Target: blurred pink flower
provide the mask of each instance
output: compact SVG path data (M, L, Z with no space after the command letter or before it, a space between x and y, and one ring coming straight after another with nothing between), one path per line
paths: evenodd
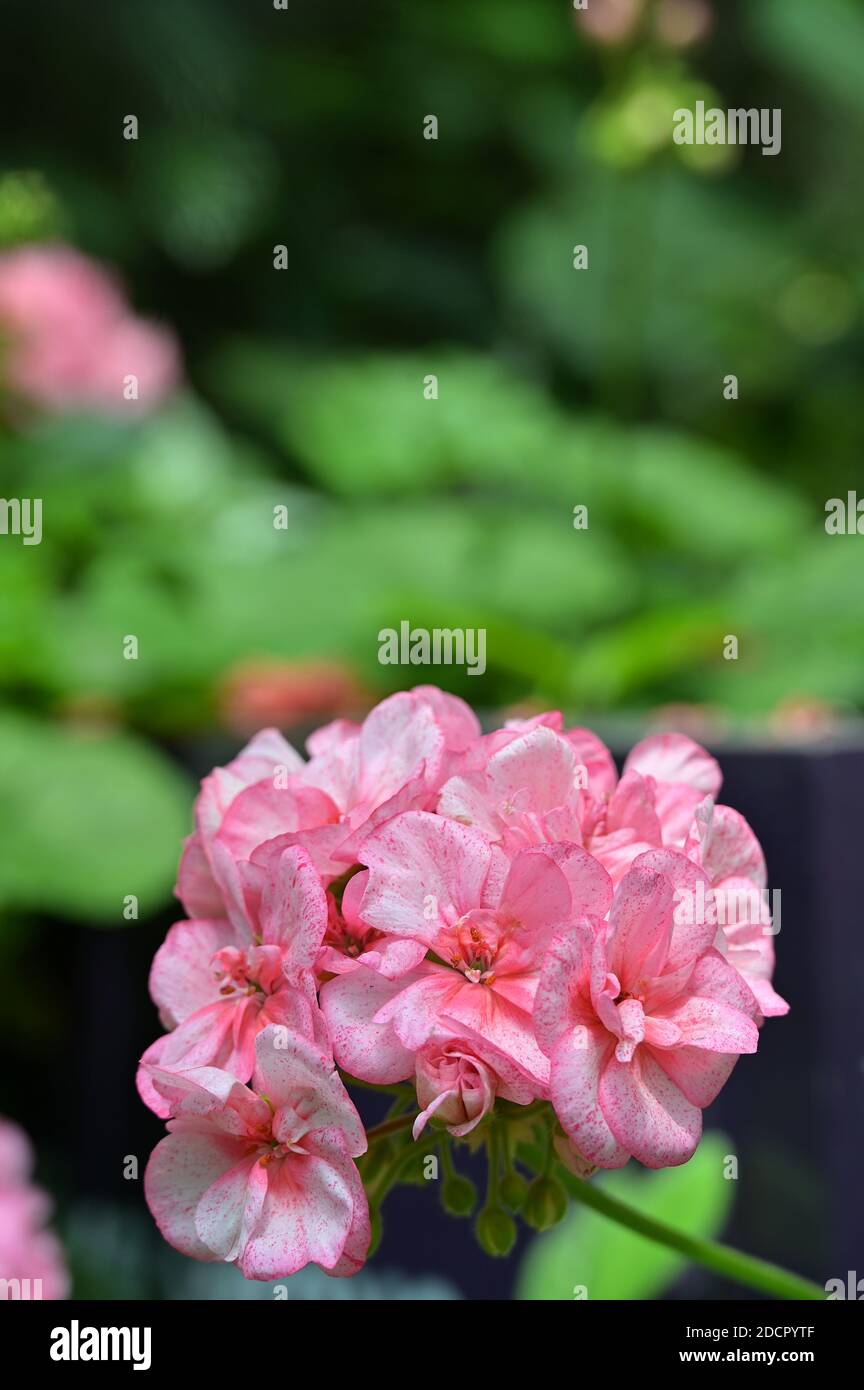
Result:
M239 664L230 670L223 679L218 696L220 711L226 724L244 735L269 723L287 726L315 717L332 717L355 711L366 703L364 691L351 669L343 663L322 661L294 662L271 660L256 660Z
M67 245L33 245L19 247L0 256L0 379L10 391L32 405L52 411L77 408L119 413L128 409L144 411L154 408L176 384L180 375L179 349L171 331L134 317L114 278L95 262ZM137 377L137 399L126 399L126 377Z
M623 42L633 34L642 14L644 0L588 0L587 5L575 11L575 17L586 33L594 40L605 43L614 44Z
M6 1281L6 1297L57 1300L68 1295L69 1281L61 1246L52 1233L44 1228L52 1206L47 1196L29 1182L33 1161L31 1147L23 1131L11 1121L0 1118L0 1280Z

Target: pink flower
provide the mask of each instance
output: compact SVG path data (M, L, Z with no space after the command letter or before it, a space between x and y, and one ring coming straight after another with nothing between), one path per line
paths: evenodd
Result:
M13 392L45 409L92 408L117 412L130 408L151 409L175 386L179 376L179 354L174 338L167 330L134 318L115 282L103 269L74 249L60 245L28 245L0 255L0 339L3 349L2 375ZM138 400L124 399L124 380L131 375L138 379Z
M185 921L174 924L156 955L150 975L151 993L166 1026L174 1029L152 1044L143 1056L138 1075L139 1093L156 1114L167 1115L165 1096L152 1083L152 1068L187 1070L196 1067L217 1067L246 1082L252 1075L256 1035L269 1024L278 1024L317 1040L326 1051L329 1047L316 1000L313 970L327 925L327 905L322 884L306 853L297 847L284 850L275 875L266 879L249 864L237 866L244 910L226 919Z
M476 1036L473 1041L464 1039L431 1042L416 1055L416 1089L421 1112L414 1123L412 1132L415 1141L433 1116L456 1137L463 1137L472 1131L492 1109L497 1097L519 1104L529 1104L534 1098L534 1088L506 1056Z
M220 710L227 724L243 733L270 721L290 725L316 716L320 717L364 707L364 693L353 671L346 664L333 661L292 662L268 659L242 662L229 671L222 682L219 697Z
M66 1298L69 1290L69 1282L62 1250L54 1235L44 1227L52 1205L47 1197L29 1182L33 1161L31 1147L22 1130L10 1121L0 1118L0 1280L7 1281L7 1297L57 1300Z
M162 1093L169 1107L168 1135L154 1148L145 1173L145 1197L165 1239L180 1252L200 1260L235 1262L247 1279L271 1280L289 1276L312 1261L333 1275L352 1275L363 1265L370 1238L368 1208L362 1182L352 1158L366 1151L366 1139L358 1114L326 1056L305 1038L291 1036L281 1047L279 1030L271 1027L258 1034L253 1085L247 1088L227 1072L207 1067L174 1074L151 1067L152 1085Z
M245 789L230 807L218 838L234 858L249 858L265 867L288 844L303 843L325 879L333 878L357 861L359 844L374 828L402 811L429 807L456 760L475 740L480 730L475 717L462 701L429 687L394 695L377 705L359 726L342 719L324 727L307 740L311 759L280 787L269 778Z
M302 756L274 729L265 729L256 735L225 768L218 767L203 780L195 808L195 832L186 840L180 862L176 894L191 917L209 919L229 916L233 907L238 909L242 899L235 859L217 838L227 814L240 794L247 788L261 783L272 784L277 777L286 777L304 766ZM321 811L317 802L304 812L312 824ZM298 811L304 815L302 800Z
M786 1015L790 1006L773 988L771 983L775 961L775 951L770 916L765 898L766 869L761 846L745 818L729 806L716 806L709 796L697 809L685 849L689 857L703 869L711 883L721 922L715 945L739 972L755 996L761 1012L765 1017Z
M573 1146L589 1164L607 1168L623 1166L631 1155L651 1168L684 1163L692 1156L701 1134L701 1110L716 1098L740 1054L757 1050L757 1003L739 976L714 947L715 925L672 911L676 900L712 892L705 876L685 855L662 849L641 855L619 885L606 923L586 917L552 944L544 963L533 1014L538 1041L550 1059L549 1097Z
M635 745L619 776L609 751L588 729L565 729L560 712L519 720L484 736L468 706L428 686L382 700L360 724L338 719L309 737L307 763L272 729L203 781L192 835L184 848L176 890L191 918L173 926L154 960L150 986L167 1032L143 1055L138 1078L141 1095L170 1127L147 1167L147 1198L167 1239L188 1255L236 1262L248 1278L284 1277L311 1260L338 1274L359 1269L369 1242L368 1211L355 1159L366 1148L362 1125L333 1066L372 1086L416 1081L415 1140L432 1120L460 1140L486 1122L497 1107L549 1101L563 1129L555 1141L559 1160L580 1176L636 1158L652 1168L687 1162L701 1136L701 1110L715 1098L740 1055L755 1051L763 1018L788 1008L770 985L775 951L764 909L765 864L757 838L739 814L715 803L721 776L715 760L688 736L654 735Z
M549 1068L534 1039L531 1017L541 959L552 936L583 912L604 915L612 895L608 876L590 856L576 846L526 850L511 860L478 832L426 812L410 812L396 818L365 842L361 853L369 871L359 914L364 923L415 947L410 975L391 981L366 967L328 982L321 991L321 1003L340 1065L359 1078L378 1082L402 1079L413 1071L411 1057L441 1031L457 1034L466 1028L506 1055L542 1092Z
M349 973L365 965L388 978L398 978L417 963L418 951L415 942L390 936L370 926L361 916L360 909L368 880L368 872L353 873L345 886L340 907L336 904L333 894L328 891L328 926L315 969L322 975Z
M639 854L660 845L683 846L696 809L706 795L718 792L722 775L713 757L684 735L653 735L635 746L626 759L620 782L607 749L586 729L563 730L560 714L549 714L489 736L477 744L461 770L443 786L437 809L439 813L480 829L491 840L511 851L521 846L563 842L580 844L605 866L616 883Z

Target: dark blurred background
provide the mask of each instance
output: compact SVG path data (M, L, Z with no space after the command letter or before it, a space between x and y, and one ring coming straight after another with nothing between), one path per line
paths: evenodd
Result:
M465 696L488 717L554 706L605 734L619 754L648 728L681 728L710 745L728 772L724 797L752 820L784 902L777 982L793 1013L765 1030L758 1060L743 1062L707 1120L741 1162L738 1182L656 1190L681 1218L819 1279L845 1275L861 1246L860 1150L864 1051L858 1014L862 710L864 703L864 539L826 533L826 502L862 485L864 9L856 0L592 0L582 13L560 0L411 0L410 4L236 0L5 1L0 49L4 173L0 177L0 493L45 499L41 545L0 536L0 1047L0 1109L30 1131L83 1294L243 1296L233 1271L197 1270L160 1248L122 1155L145 1157L160 1131L131 1088L136 1056L159 1029L145 990L149 961L172 918L171 884L197 778L265 723L293 735L427 677ZM131 313L162 325L162 383L132 411L89 399L22 398L3 297L22 249L71 247L119 278ZM395 1194L385 1242L360 1297L511 1294L519 1260L494 1265L472 1247L469 1231L414 1188ZM401 622L487 629L486 675L379 665L377 633ZM782 150L672 144L672 111L705 104L782 109ZM706 1275L666 1266L627 1286L639 1243L606 1272L611 1293L729 1296ZM530 1296L569 1297L574 1277L534 1267ZM590 1220L575 1217L569 1249L590 1250ZM421 1284L386 1283L392 1269L411 1270ZM588 246L588 269L573 269L574 246ZM122 656L127 634L140 640L137 660ZM123 919L128 894L138 897L139 919ZM298 1297L333 1292L323 1277Z

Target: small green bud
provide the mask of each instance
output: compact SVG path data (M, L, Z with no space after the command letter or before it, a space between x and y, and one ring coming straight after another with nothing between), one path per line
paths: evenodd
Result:
M513 1171L509 1171L501 1181L499 1190L503 1203L513 1211L519 1211L524 1203L528 1190L528 1185L524 1179Z
M535 1230L542 1231L549 1229L559 1223L567 1211L567 1196L563 1186L553 1177L538 1177L530 1186L522 1210L522 1219Z
M486 1206L480 1213L475 1223L475 1234L482 1249L489 1255L495 1257L507 1256L514 1246L517 1234L516 1225L512 1217L501 1207Z
M470 1215L476 1203L477 1193L474 1183L468 1178L457 1174L445 1180L442 1186L441 1195L442 1204L446 1212L457 1217L464 1217Z

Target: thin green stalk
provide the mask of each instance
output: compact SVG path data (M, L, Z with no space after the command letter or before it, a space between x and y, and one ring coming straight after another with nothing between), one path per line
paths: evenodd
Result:
M825 1291L820 1286L768 1262L752 1257L725 1245L688 1235L647 1216L623 1202L595 1183L574 1179L566 1183L568 1192L575 1200L643 1236L679 1252L691 1260L733 1281L783 1299L796 1300L825 1301Z
M380 1210L386 1196L398 1182L412 1161L422 1160L422 1154L410 1141L399 1153L394 1160L392 1166L381 1175L371 1186L367 1193L370 1209Z
M489 1127L487 1137L487 1184L486 1207L494 1207L498 1202L501 1161L501 1132L498 1125L492 1123Z
M378 1140L391 1134L399 1132L412 1124L415 1118L414 1114L408 1113L387 1120L367 1131L367 1144L370 1146Z

